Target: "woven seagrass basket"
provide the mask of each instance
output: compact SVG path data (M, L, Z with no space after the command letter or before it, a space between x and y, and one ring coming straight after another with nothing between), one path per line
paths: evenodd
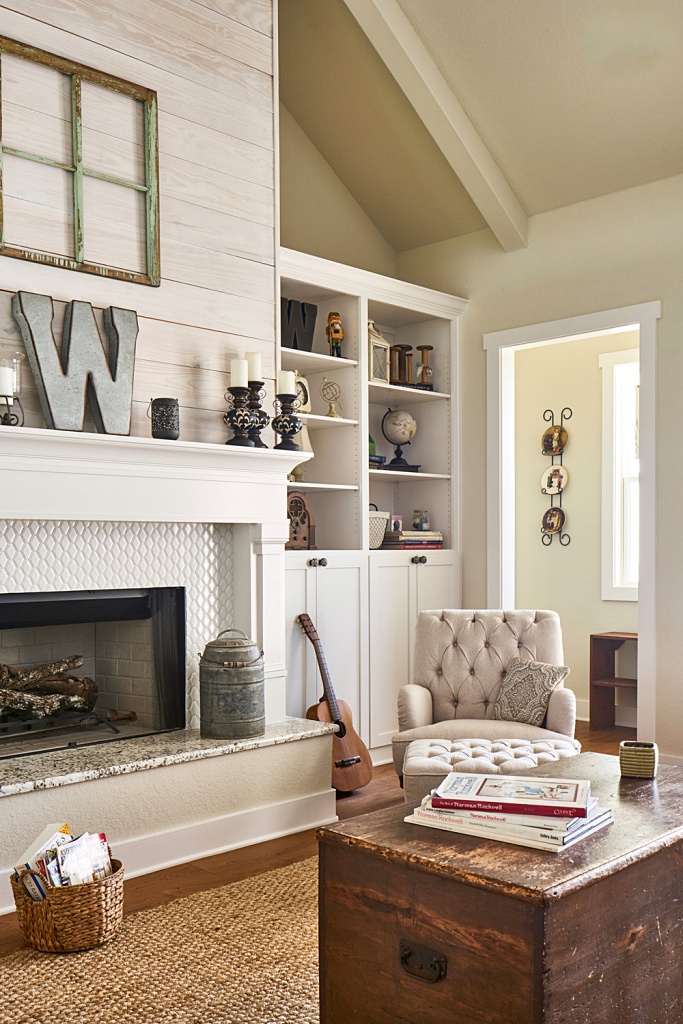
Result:
M120 928L123 915L123 867L120 861L112 860L112 874L98 881L85 884L58 888L48 887L45 900L33 901L26 892L21 880L12 875L11 880L19 926L25 941L32 948L47 952L69 952L94 948L112 939Z

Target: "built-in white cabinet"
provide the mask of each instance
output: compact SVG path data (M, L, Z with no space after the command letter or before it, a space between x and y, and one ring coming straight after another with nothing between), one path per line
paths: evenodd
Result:
M297 617L303 612L308 614L320 638L332 685L337 697L348 702L352 711L354 726L366 743L368 731L367 695L368 691L367 627L368 611L367 559L360 552L340 551L302 551L286 553L285 603L288 626L286 637L287 677L286 711L288 715L303 717L307 708L319 700L323 692L314 647L296 624Z
M301 415L314 457L305 463L289 488L304 492L315 521L317 551L291 552L287 555L287 605L293 624L296 613L307 610L322 637L336 694L348 701L354 712L354 724L377 760L384 759L396 722L396 691L410 678L415 617L419 608L452 606L460 601L459 415L458 319L466 304L463 299L286 249L280 252L280 296L317 307L311 351L279 346L279 368L296 371L306 379L312 409ZM414 509L428 510L431 528L443 533L444 549L415 552L371 549L369 509L373 507L402 518L404 528L411 528ZM427 349L433 391L378 381L371 365L368 321L372 321L390 346L411 346L414 380L418 381L417 362ZM292 625L288 642L288 713L298 715L320 695L313 652L304 651L305 640ZM395 455L394 446L382 434L382 420L389 410L406 410L418 425L411 443L403 448L403 457L420 470L411 472L369 468L370 438L388 463ZM339 312L345 334L340 357L331 356L325 330L329 312ZM330 381L340 390L339 417L328 416L329 405L320 390ZM328 562L321 568L308 563L323 558ZM426 557L426 562L412 563L414 555Z
M453 553L449 551L427 551L421 554L379 551L371 553L369 562L370 624L370 745L375 751L390 744L392 735L397 731L397 696L399 688L411 680L414 649L414 629L418 612L424 609L458 607L460 602L460 590Z

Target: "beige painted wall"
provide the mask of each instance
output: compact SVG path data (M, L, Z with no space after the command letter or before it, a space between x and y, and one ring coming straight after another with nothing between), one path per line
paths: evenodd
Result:
M462 318L463 440L463 559L465 604L473 608L486 602L486 365L482 334L657 299L663 303L657 343L657 507L656 616L657 620L656 737L662 753L683 758L683 686L680 667L683 662L683 631L680 627L683 563L677 516L670 514L683 503L683 458L679 441L683 383L683 231L683 175L532 217L527 249L505 254L487 231L399 255L398 268L400 277L467 297L470 302Z
M396 274L396 258L392 248L286 108L280 104L280 128L281 244L286 247L389 276Z
M601 600L602 374L598 364L599 353L635 349L637 359L638 333L631 331L538 347L522 348L515 353L515 480L516 606L527 608L549 608L557 611L561 618L566 665L572 669L567 681L581 703L589 699L589 634L609 630L637 631L637 602ZM566 425L569 439L562 461L570 476L561 503L567 517L565 528L572 541L563 547L556 536L548 547L541 542L541 517L550 504L550 496L541 493L541 477L551 464L550 458L541 454L540 438L548 425L542 415L550 407L558 423L562 408L570 407L573 415ZM588 718L588 704L578 704L579 716Z

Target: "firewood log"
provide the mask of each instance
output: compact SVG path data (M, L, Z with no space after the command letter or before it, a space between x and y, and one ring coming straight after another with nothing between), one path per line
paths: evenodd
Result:
M11 678L6 687L19 692L40 694L55 693L72 696L77 696L81 698L86 709L90 710L94 705L98 690L96 682L89 677L63 676L49 676L29 684Z
M75 695L68 695L56 693L46 694L39 694L18 691L2 687L0 691L0 715L15 713L23 714L28 713L28 717L39 718L74 710L79 711L86 711L82 697Z
M13 668L8 666L0 666L0 674L4 668L9 668L9 681L5 677L3 672L0 677L5 685L14 686L18 683L22 684L22 689L46 677L66 674L69 670L81 667L84 659L82 655L74 655L61 660L40 665L30 669Z

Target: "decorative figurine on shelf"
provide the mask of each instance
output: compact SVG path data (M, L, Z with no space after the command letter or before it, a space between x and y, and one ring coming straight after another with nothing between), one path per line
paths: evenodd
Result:
M344 332L341 321L341 315L337 312L329 312L326 328L326 334L330 350L330 355L336 357L341 357L341 347L344 336Z

